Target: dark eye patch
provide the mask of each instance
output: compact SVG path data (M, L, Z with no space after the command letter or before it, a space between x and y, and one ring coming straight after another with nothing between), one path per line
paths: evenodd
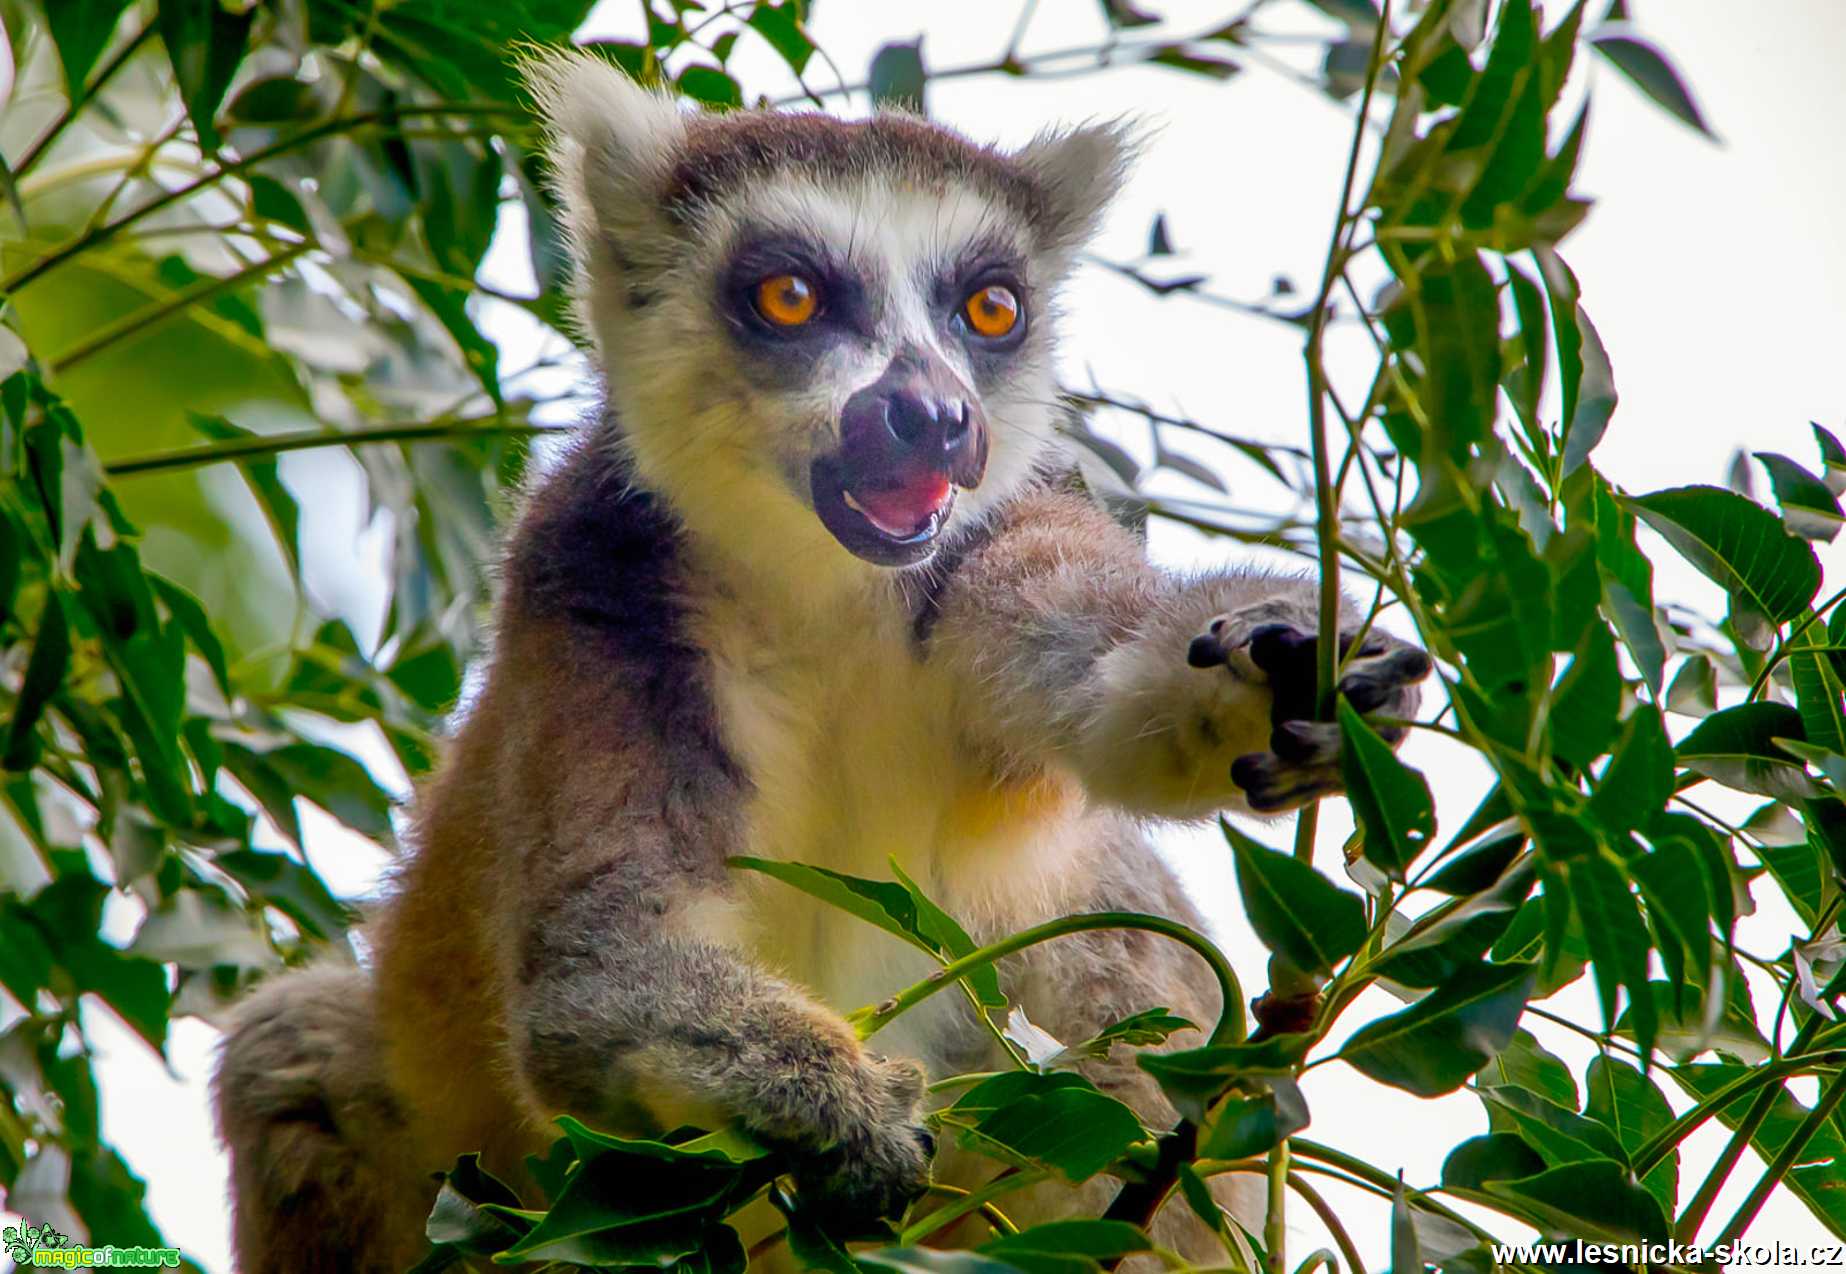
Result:
M866 283L835 252L799 237L777 232L745 232L721 273L717 308L744 346L787 351L804 345L818 348L845 338L869 338L872 334L872 308ZM797 327L781 327L767 321L757 310L754 298L760 282L781 275L796 275L808 281L818 292L820 309L814 319Z
M984 363L991 366L1020 347L1031 326L1034 297L1028 283L1025 262L1015 251L1000 241L976 240L952 257L935 263L929 270L927 284L937 322L958 339L962 340L979 374ZM1001 286L1014 294L1020 302L1018 323L1003 337L994 340L969 331L963 308L969 297L986 287Z

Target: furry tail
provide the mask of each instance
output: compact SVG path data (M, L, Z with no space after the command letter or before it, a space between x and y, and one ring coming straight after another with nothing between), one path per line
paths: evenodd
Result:
M213 1085L219 1134L230 1153L236 1260L243 1274L379 1274L404 1270L424 1252L423 1222L433 1198L433 1186L409 1168L403 1111L385 1079L379 1056L370 978L357 968L324 967L283 974L264 984L241 1005L223 1043Z

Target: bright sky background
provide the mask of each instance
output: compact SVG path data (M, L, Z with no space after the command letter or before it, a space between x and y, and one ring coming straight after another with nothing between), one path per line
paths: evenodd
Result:
M1564 248L1613 361L1621 404L1595 461L1630 491L1721 480L1734 449L1777 450L1817 467L1807 421L1846 428L1846 155L1836 131L1846 112L1846 5L1836 0L1635 0L1638 30L1667 48L1724 145L1717 148L1651 106L1606 64L1589 67L1596 99L1580 183L1598 206ZM1226 85L1165 71L1130 70L1073 80L965 79L931 86L930 113L979 137L1018 143L1050 122L1134 113L1160 127L1097 248L1113 260L1138 256L1155 213L1166 212L1176 246L1191 252L1173 271L1210 273L1216 291L1256 300L1280 273L1307 289L1318 276L1351 124L1347 110L1256 64ZM1240 434L1304 443L1304 393L1297 331L1177 299L1158 303L1133 285L1090 270L1070 288L1065 371ZM192 1019L174 1023L167 1069L104 1011L85 1018L102 1052L104 1129L149 1183L152 1210L168 1236L214 1271L229 1270L223 1161L212 1140L205 1084L216 1033ZM1486 1126L1471 1094L1421 1102L1332 1064L1307 1077L1314 1135L1420 1184L1434 1181L1447 1149ZM1014 9L985 0L818 0L814 35L855 81L880 43L924 34L924 55L935 68L988 60L1004 45ZM359 616L376 612L379 535L361 533L358 494L339 457L285 456L284 472L308 514L308 570L320 596ZM1240 916L1226 850L1216 832L1174 832L1164 842L1250 987L1263 985L1264 954ZM375 889L383 860L304 806L312 858L344 892L358 897ZM1428 771L1451 827L1470 809L1485 784L1467 758L1420 734L1404 756ZM1094 0L1046 0L1021 46L1026 53L1086 43L1101 31ZM1387 1262L1388 1209L1330 1184L1325 1190L1372 1261ZM1778 1197L1760 1214L1752 1240L1820 1241L1826 1235L1795 1201ZM1177 565L1229 560L1242 550L1169 527L1155 528L1152 552ZM1770 958L1784 951L1795 921L1785 908L1766 906L1740 927L1740 944ZM1716 592L1687 568L1662 563L1656 592L1715 610ZM1149 0L1184 33L1223 19L1223 0ZM1278 3L1260 21L1274 32L1323 33L1327 23L1303 5ZM1331 866L1350 823L1341 801L1324 809L1321 864ZM1701 1174L1724 1140L1708 1129L1689 1142L1681 1180ZM538 352L527 329L503 319L507 368L523 366ZM1238 503L1269 504L1275 496L1248 465L1232 469ZM1537 1034L1581 1073L1593 1050L1583 1041L1551 1029ZM1748 1156L1711 1215L1728 1217L1761 1168ZM586 30L623 35L636 6L606 3ZM1594 998L1580 982L1549 1006L1594 1023ZM1291 1263L1326 1240L1291 1209ZM523 257L510 237L488 269L517 287ZM1342 1027L1395 1005L1372 991ZM1846 556L1823 547L1830 580L1842 579ZM751 74L768 63L745 63L745 84L777 83ZM1259 832L1278 845L1290 834L1286 824Z

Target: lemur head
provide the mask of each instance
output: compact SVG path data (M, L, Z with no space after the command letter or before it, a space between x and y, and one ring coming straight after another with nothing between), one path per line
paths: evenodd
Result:
M691 114L588 54L557 54L530 63L526 76L551 130L551 159L574 253L577 319L592 342L638 479L664 495L695 532L778 541L781 553L811 549L850 562L831 542L880 567L924 562L945 534L1025 481L1054 445L1053 293L1120 182L1129 143L1119 124L1045 134L1013 154L973 143L943 128L898 114L857 122L804 113Z

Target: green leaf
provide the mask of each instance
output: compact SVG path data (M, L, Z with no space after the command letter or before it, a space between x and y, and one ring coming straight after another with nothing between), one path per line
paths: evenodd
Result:
M33 731L46 706L62 685L69 666L71 651L70 637L61 602L57 592L48 592L40 615L31 653L13 709L2 763L7 770L27 771L36 764L39 750Z
M1644 1050L1651 1047L1656 1026L1653 1001L1648 992L1648 959L1652 944L1638 906L1620 870L1600 852L1594 851L1566 863L1572 899L1582 920L1605 1023L1612 1028L1617 1020L1617 993L1620 988L1628 989L1637 1035Z
M1483 1189L1492 1205L1511 1204L1544 1231L1602 1242L1666 1242L1668 1225L1657 1200L1631 1180L1624 1165L1606 1160L1565 1164L1529 1178L1488 1183Z
M1832 432L1815 423L1810 424L1823 459L1823 480L1830 493L1837 495L1846 490L1846 448Z
M1308 1034L1293 1033L1266 1037L1256 1042L1163 1052L1143 1052L1135 1060L1142 1069L1154 1076L1177 1109L1187 1117L1202 1122L1206 1104L1225 1090L1234 1080L1251 1076L1286 1076L1293 1073L1315 1040Z
M1587 1098L1584 1114L1610 1130L1630 1157L1674 1121L1673 1111L1655 1084L1634 1067L1607 1054L1599 1054L1591 1061L1586 1078ZM1676 1149L1644 1178L1642 1185L1658 1200L1664 1213L1671 1215L1676 1208L1679 1156Z
M1729 787L1787 802L1813 796L1820 791L1799 763L1774 744L1777 738L1804 740L1804 725L1798 709L1778 702L1760 701L1735 705L1710 716L1675 747L1679 761L1691 769Z
M1282 953L1305 972L1326 972L1356 952L1367 936L1363 902L1359 896L1339 888L1308 864L1256 842L1222 819L1222 830L1233 851L1240 891L1246 914L1258 936L1270 950Z
M1338 1056L1375 1080L1430 1098L1454 1090L1480 1069L1510 1041L1537 980L1535 964L1479 964L1466 969L1409 1008L1365 1026L1349 1040Z
M889 864L901 883L873 881L803 864L749 857L734 857L726 861L728 866L766 874L843 910L940 959L948 960L971 954L977 947L957 921L926 897L893 860ZM984 1006L1004 1007L1007 1002L992 967L972 973L967 979Z
M1681 78L1663 54L1651 44L1631 36L1610 34L1590 37L1591 45L1656 103L1681 121L1716 142L1716 136L1707 125Z
M216 855L213 864L239 882L251 895L287 914L310 935L330 940L344 933L354 919L347 907L333 896L319 876L308 867L285 854L251 849L242 849Z
M678 76L676 83L679 92L689 98L709 106L726 109L739 108L744 104L741 86L727 73L718 67L695 64L686 67Z
M1789 643L1788 658L1806 741L1835 753L1846 753L1846 680L1829 647L1832 643L1822 626L1815 622Z
M1674 784L1674 753L1658 708L1639 703L1630 714L1611 762L1590 801L1590 812L1604 827L1617 834L1648 825L1666 806Z
M253 457L239 461L238 467L269 523L278 545L298 578L300 571L299 546L299 505L280 479L278 461L274 455ZM254 439L260 436L221 417L191 413L189 419L194 428L214 441L240 441Z
M903 110L919 116L926 115L925 88L927 76L921 54L921 38L911 43L890 42L879 48L871 62L868 83L873 101L877 106Z
M1476 1077L1477 1086L1483 1088L1515 1087L1523 1089L1559 1107L1575 1111L1579 1101L1576 1083L1567 1064L1540 1044L1534 1036L1522 1029L1516 1032L1512 1040Z
M1125 1221L1101 1219L1075 1219L1045 1223L983 1243L976 1251L1033 1274L1084 1274L1130 1254L1153 1250L1148 1237L1137 1227Z
M1197 1152L1204 1158L1238 1159L1266 1153L1291 1135L1306 1128L1310 1120L1308 1108L1295 1080L1285 1075L1262 1079L1254 1078L1244 1081L1244 1087L1261 1091L1231 1093L1209 1111Z
M1341 767L1349 800L1364 832L1364 856L1396 882L1403 883L1407 867L1426 849L1436 829L1433 801L1425 778L1402 762L1343 696L1336 705L1342 733Z
M1515 1179L1535 1175L1546 1170L1546 1162L1519 1136L1509 1133L1491 1133L1468 1139L1454 1148L1445 1159L1441 1172L1442 1185L1448 1189L1465 1188L1480 1189L1489 1181Z
M1174 1033L1186 1030L1198 1030L1197 1024L1173 1014L1164 1007L1156 1007L1120 1019L1089 1039L1066 1047L1042 1064L1047 1069L1064 1066L1075 1066L1083 1062L1107 1057L1117 1044L1139 1047L1163 1043Z
M863 1266L896 1271L900 1274L1016 1274L1016 1269L1011 1263L963 1251L947 1251L917 1247L888 1247L857 1252L852 1255Z
M1624 689L1612 636L1603 624L1590 625L1569 667L1556 686L1548 722L1552 753L1580 767L1609 751L1614 743Z
M1403 1177L1400 1169L1394 1194L1391 1216L1391 1258L1393 1272L1412 1272L1426 1270L1426 1265Z
M62 63L69 99L73 102L85 100L89 72L111 40L121 14L128 6L128 0L57 0L43 7L44 19Z
M1473 844L1446 860L1443 866L1423 882L1423 887L1454 896L1464 896L1481 892L1494 884L1525 846L1526 836L1518 823L1508 820L1492 826Z
M801 27L798 0L784 0L782 4L760 3L753 7L746 24L761 35L777 52L797 76L801 75L814 51L814 45Z
M1809 540L1831 542L1836 538L1846 517L1834 495L1823 481L1786 456L1769 452L1755 452L1755 457L1767 470L1776 499L1782 510L1783 520L1790 531Z
M1087 1080L1068 1072L1049 1074L1015 1070L977 1084L940 1115L945 1126L957 1127L965 1147L1022 1165L1050 1167L1072 1183L1083 1181L1112 1164L1129 1146L1149 1136L1139 1119L1126 1105L1100 1092Z
M1421 919L1417 931L1385 947L1375 968L1380 976L1410 987L1437 987L1463 969L1474 964L1505 933L1536 880L1537 864L1527 861L1512 865L1493 886Z
M1716 669L1709 656L1699 652L1691 652L1681 665L1667 691L1666 704L1669 710L1688 716L1705 717L1717 711L1717 680Z
M1478 1090L1488 1112L1491 1126L1499 1132L1514 1132L1550 1166L1604 1158L1627 1162L1621 1145L1604 1126L1570 1108L1561 1107L1525 1089L1508 1085Z
M1672 544L1688 561L1731 593L1734 620L1739 609L1770 624L1781 624L1798 616L1814 597L1820 585L1819 565L1811 548L1786 532L1776 517L1743 496L1712 486L1689 486L1628 498L1623 502Z
M1577 397L1563 430L1562 443L1565 474L1569 474L1584 463L1603 436L1618 400L1609 358L1598 333L1588 315L1579 303L1575 318L1579 339L1580 370L1577 383Z
M217 151L220 141L214 118L243 57L255 14L254 6L239 10L227 7L218 0L162 0L158 15L161 37L168 53L187 112L192 121L202 150L208 155Z
M393 800L377 783L365 766L342 750L303 742L289 744L261 753L266 763L292 791L317 805L351 829L379 843L390 843L394 835L390 817Z

